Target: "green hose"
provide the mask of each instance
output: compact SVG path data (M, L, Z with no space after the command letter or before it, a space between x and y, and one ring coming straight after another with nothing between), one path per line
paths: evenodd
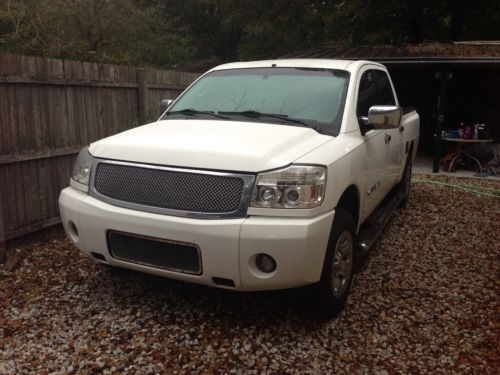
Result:
M474 186L476 185L471 185L460 183L461 184L456 184L456 185L468 188L475 190L483 191L487 192L500 193L500 189L492 188L480 187Z
M500 199L500 189L492 188L493 189L485 188L480 188L473 186L465 184L446 183L422 178L414 178L413 181L419 183L425 183L443 186L450 187L470 192L481 195L486 196L492 197Z

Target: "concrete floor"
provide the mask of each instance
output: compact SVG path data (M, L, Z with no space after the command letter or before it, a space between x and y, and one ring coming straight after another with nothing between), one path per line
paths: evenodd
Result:
M463 169L461 168L454 172L449 172L443 171L441 167L438 174L432 172L433 166L433 159L425 156L418 155L413 165L413 172L423 174L442 175L455 177L459 177L479 179L484 179L491 180L500 181L500 177L496 176L478 177L476 171Z

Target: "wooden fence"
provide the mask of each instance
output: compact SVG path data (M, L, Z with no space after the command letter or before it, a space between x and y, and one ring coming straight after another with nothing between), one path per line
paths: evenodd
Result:
M197 74L75 61L4 54L0 54L0 259L2 242L59 223L58 202L59 191L68 184L73 162L77 152L84 146L96 140L122 131L157 118L161 99L174 98L188 85L197 78Z

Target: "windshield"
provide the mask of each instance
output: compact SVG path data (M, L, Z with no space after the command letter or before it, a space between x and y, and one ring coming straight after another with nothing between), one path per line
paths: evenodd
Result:
M193 118L200 117L217 120L226 119L257 122L277 123L295 126L309 126L321 132L333 135L338 134L342 117L349 76L348 71L325 69L295 68L270 68L233 69L213 71L204 76L182 95L163 117L163 119L176 118Z

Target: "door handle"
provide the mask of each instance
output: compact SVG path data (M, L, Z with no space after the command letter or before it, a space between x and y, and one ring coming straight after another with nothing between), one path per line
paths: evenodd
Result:
M404 127L402 124L399 128L399 131L402 132L404 131Z
M385 141L386 143L390 142L392 138L391 135L387 134L385 134Z

